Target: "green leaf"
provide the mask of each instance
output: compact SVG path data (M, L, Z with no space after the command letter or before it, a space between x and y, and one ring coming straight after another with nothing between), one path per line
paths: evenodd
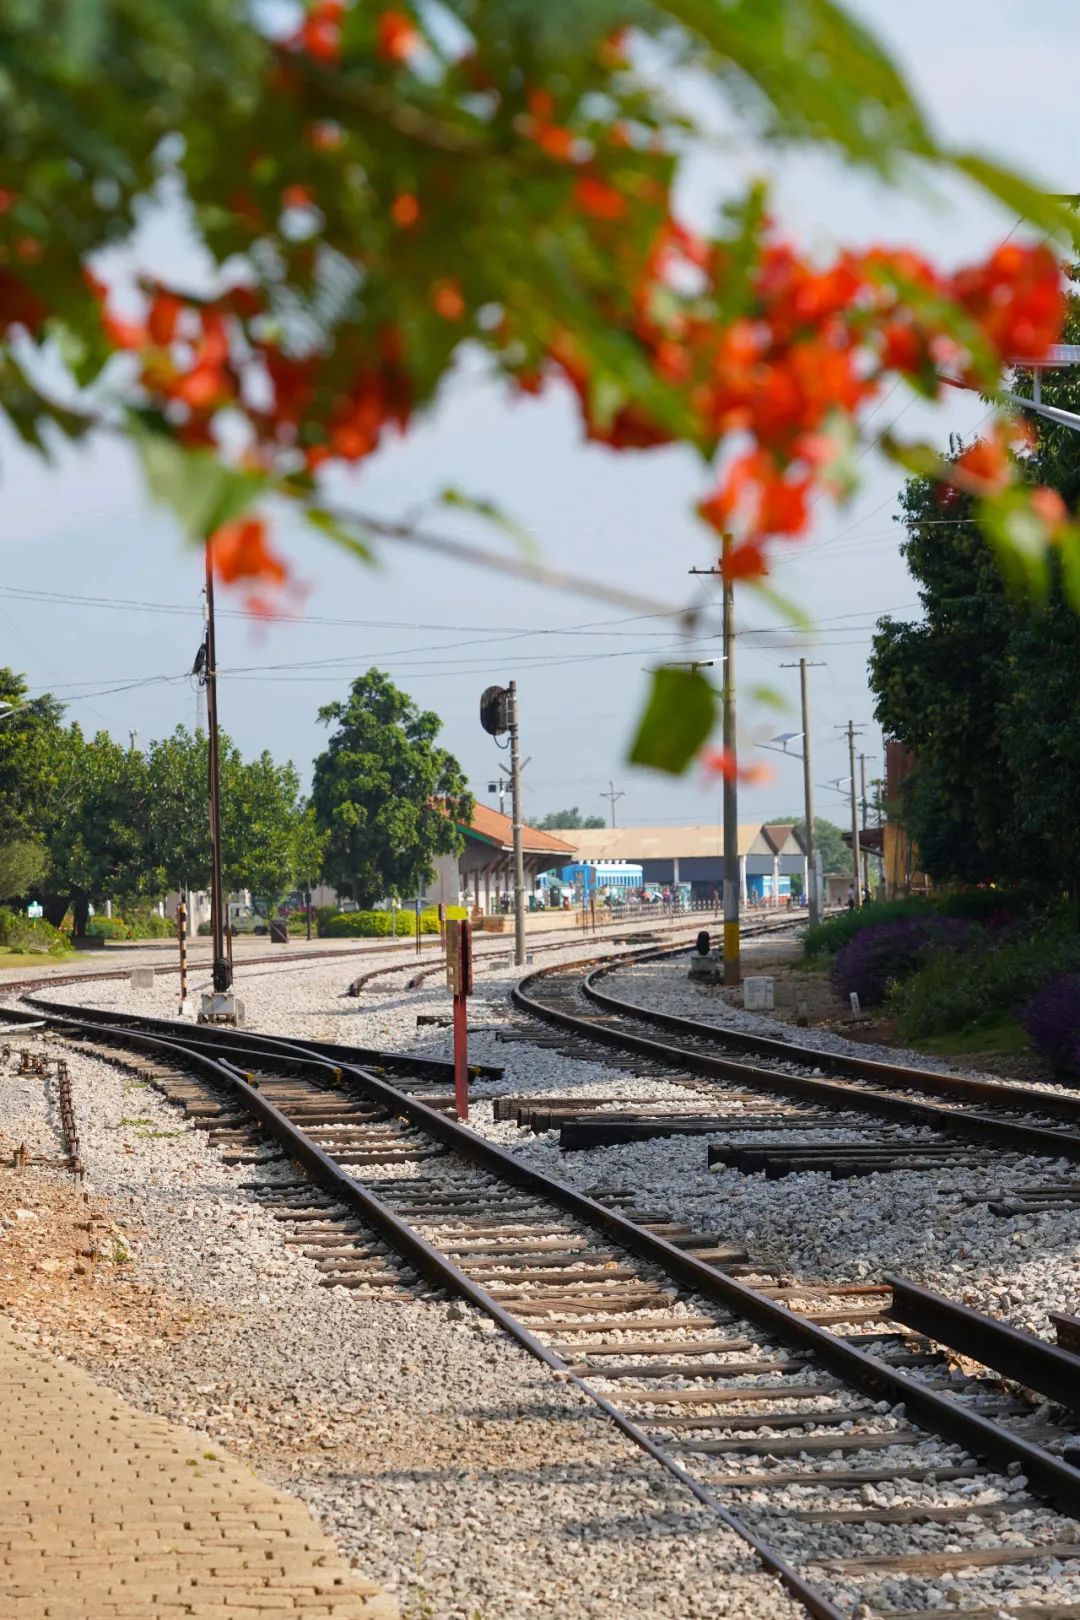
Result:
M771 708L779 712L785 712L791 707L789 699L775 689L768 686L760 685L751 688L748 694L751 702L757 705Z
M305 507L303 514L307 522L321 533L355 557L368 564L373 564L376 560L373 551L366 541L352 531L339 519L329 512L320 507Z
M665 10L714 49L721 59L720 72L728 65L737 69L767 104L776 132L834 142L849 156L887 173L896 167L898 159L911 154L936 155L935 143L921 112L889 58L870 33L828 0L666 0Z
M154 429L139 417L131 417L131 431L139 453L150 494L159 503L170 507L180 520L188 537L200 542L241 513L266 492L270 482L265 474L229 467L210 450L187 450L164 432Z
M1080 247L1080 215L1074 206L1039 189L1022 177L976 154L958 152L951 160L955 167L982 188L1005 204L1010 213L1020 214L1049 235Z
M443 505L469 512L484 519L512 539L526 556L535 557L539 554L539 548L535 540L522 525L508 515L489 497L473 497L453 486L448 486L440 491L437 498Z
M708 738L716 721L717 693L708 680L697 671L672 668L660 668L653 671L650 695L629 755L630 762L677 775L685 769Z

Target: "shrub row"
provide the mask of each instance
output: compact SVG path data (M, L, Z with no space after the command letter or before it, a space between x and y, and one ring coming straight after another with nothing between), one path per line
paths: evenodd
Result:
M835 954L830 969L830 981L839 994L846 996L857 992L861 1005L882 1006L893 984L905 979L917 969L930 951L954 960L956 953L970 948L982 931L969 920L928 914L924 907L923 914L901 917L864 927Z
M1061 975L1080 969L1080 939L1072 911L1063 907L1050 911L1023 930L979 931L963 959L963 970L958 972L955 954L930 952L912 976L890 989L889 1004L903 1039L917 1039L995 1024L1008 1014L1019 1016L1030 1001ZM1080 1007L1074 1008L1074 1020L1080 1034ZM1046 1052L1053 1063L1055 1046L1053 1038ZM1033 1029L1028 1031L1042 1050L1043 1042Z
M15 950L60 956L68 954L72 948L66 936L43 919L30 919L5 906L0 906L0 944Z
M1035 1045L1048 1060L1055 1074L1063 1080L1075 1081L1080 1079L1080 973L1062 973L1050 980L1030 1001L1021 1013L1021 1022Z
M154 910L129 910L125 916L108 917L103 914L97 914L88 921L86 932L88 936L99 937L109 940L140 939L171 937L175 932L175 924L168 919L160 916Z
M318 918L318 930L321 937L390 937L394 935L394 913L390 911L357 911L345 913L336 913ZM412 937L415 930L415 912L403 907L397 915L397 937ZM430 908L421 913L420 922L422 934L434 934L438 932L438 911ZM447 918L464 919L467 915L465 907L446 907Z
M1039 903L1034 891L1022 888L1008 889L961 889L927 898L905 898L888 901L876 901L833 917L806 932L804 939L804 954L807 959L833 956L864 929L908 918L933 916L961 918L980 923L994 931L1031 915Z

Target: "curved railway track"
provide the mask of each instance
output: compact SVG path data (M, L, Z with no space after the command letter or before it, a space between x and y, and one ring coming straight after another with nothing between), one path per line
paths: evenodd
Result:
M558 1123L563 1147L584 1148L670 1135L738 1136L710 1148L710 1159L776 1175L817 1167L841 1176L891 1169L942 1168L955 1162L1009 1165L1029 1156L1080 1163L1080 1098L1018 1084L993 1081L817 1050L798 1041L756 1035L646 1007L615 993L602 982L631 963L654 961L676 953L656 948L601 962L564 963L526 975L511 993L517 1008L558 1028L572 1052L596 1045L632 1053L703 1100L680 1112L660 1105L631 1112L579 1111L567 1097L546 1113L524 1098L517 1100L522 1121L544 1129ZM1065 1190L1080 1203L1080 1185L1067 1183ZM1033 1188L1030 1197L1053 1196L1053 1190Z
M590 1197L528 1167L441 1111L449 1099L448 1065L33 1003L63 1038L101 1045L140 1069L235 1161L253 1165L250 1189L280 1223L286 1240L310 1254L328 1284L392 1299L421 1287L452 1291L482 1311L605 1412L617 1427L753 1548L765 1564L818 1620L853 1614L924 1619L955 1612L928 1603L936 1582L953 1570L971 1570L967 1591L988 1616L1057 1620L1080 1612L1080 1471L1068 1460L1080 1357L979 1319L948 1301L927 1302L877 1288L796 1288L759 1271L714 1235L672 1225L664 1211L635 1208L630 1194ZM898 1487L908 1498L900 1507L867 1504L866 1487ZM1069 1588L1039 1601L1040 1585L1048 1578Z

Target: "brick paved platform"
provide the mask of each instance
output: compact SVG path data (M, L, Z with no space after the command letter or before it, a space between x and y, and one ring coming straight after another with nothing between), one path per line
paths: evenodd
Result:
M388 1620L399 1613L395 1602L371 1583L356 1577L301 1503L260 1482L247 1468L186 1428L140 1414L80 1370L22 1346L0 1321L0 1616L31 1620L176 1620L184 1616L215 1616L219 1620L271 1620L280 1615L302 1615L304 1620Z

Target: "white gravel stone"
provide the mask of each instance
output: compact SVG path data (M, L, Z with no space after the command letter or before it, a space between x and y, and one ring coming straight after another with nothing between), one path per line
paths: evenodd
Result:
M787 1620L798 1612L745 1547L675 1481L623 1439L595 1407L462 1304L426 1299L395 1305L318 1286L315 1264L284 1245L279 1225L239 1183L253 1179L251 1166L233 1168L150 1087L109 1063L69 1049L73 1096L90 1191L108 1197L139 1238L129 1238L131 1275L190 1301L198 1311L195 1328L161 1357L117 1358L93 1370L143 1409L186 1422L250 1458L262 1472L301 1496L365 1573L399 1588L406 1613L459 1620L545 1615L617 1620L635 1614ZM52 1081L16 1081L0 1075L0 1132L30 1135L46 1152L59 1150L50 1118ZM291 1461L289 1435L303 1441Z

